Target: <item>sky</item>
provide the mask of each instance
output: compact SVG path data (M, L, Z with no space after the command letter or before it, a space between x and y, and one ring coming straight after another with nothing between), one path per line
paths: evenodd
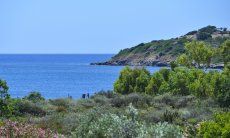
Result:
M154 40L167 39L183 35L190 31L195 30L208 25L214 25L218 27L225 27L230 28L230 19L229 12L230 0L0 0L0 53L3 54L88 54L96 53L94 54L116 53L125 48L131 47L143 42L148 42Z

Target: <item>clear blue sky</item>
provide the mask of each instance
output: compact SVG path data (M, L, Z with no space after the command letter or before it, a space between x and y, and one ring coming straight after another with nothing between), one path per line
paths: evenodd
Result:
M230 0L0 0L0 53L116 53L121 49L137 45L142 42L147 42L153 40L166 39L182 35L192 30L209 25L214 25L218 27L230 27L230 16L229 14Z

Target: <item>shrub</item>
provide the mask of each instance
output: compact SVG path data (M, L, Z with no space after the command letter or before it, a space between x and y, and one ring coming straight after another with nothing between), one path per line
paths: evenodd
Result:
M151 137L168 138L181 138L183 137L183 133L182 129L178 126L166 123L166 122L162 123L159 123L150 128L149 133Z
M19 137L26 137L49 138L55 138L60 137L64 138L64 136L59 134L55 133L48 129L44 129L38 128L36 126L29 124L25 124L16 122L8 121L10 120L6 121L5 121L3 126L0 127L0 137Z
M34 120L36 124L38 124L39 127L49 129L55 131L57 131L59 133L63 133L63 126L64 128L62 121L64 117L65 114L61 113L54 113L56 114L47 115L44 117L37 120Z
M222 56L225 66L227 66L229 64L230 60L230 53L229 55L230 51L230 39L226 40L220 47L220 55Z
M113 98L117 96L117 93L116 93L112 91L102 91L104 90L100 91L92 96L91 97L93 98L98 95L101 95L106 97L110 99L111 98Z
M117 97L116 97L111 100L111 102L112 106L116 107L120 107L127 106L129 103L126 101L125 101L124 97L119 97L121 96Z
M93 97L93 100L96 101L94 102L99 104L102 105L108 105L109 103L109 99L103 95L97 95Z
M111 101L112 106L117 107L123 107L128 106L131 102L135 107L139 107L141 108L146 107L150 105L152 105L152 97L151 97L147 95L136 93L132 93L132 94L120 96L113 98Z
M230 112L226 112L228 113L220 113L215 115L213 121L209 121L203 122L200 124L200 126L198 130L198 136L201 137L210 138L214 137L218 137L229 138L230 136Z
M63 113L67 112L67 111L66 107L62 106L58 106L56 109L56 112L60 112L58 113L63 112L65 112Z
M157 72L153 74L149 82L147 87L146 88L146 93L152 95L157 95L159 91L161 85L164 81L164 77L163 76L160 72Z
M88 124L82 124L79 129L78 127L72 134L73 137L141 137L145 136L147 132L145 130L144 126L140 124L137 122L133 122L130 120L125 116L118 116L114 114L104 114L96 121L91 122L90 125L86 126L84 126ZM85 128L89 129L85 131L84 128ZM81 132L86 132L84 133Z
M173 95L169 93L167 93L154 97L155 104L156 103L163 103L169 105L174 105L175 101L174 99L175 95L174 97Z
M189 82L189 78L188 80L187 73L189 73L185 70L177 68L176 71L171 73L169 79L169 87L170 91L174 94L186 95L189 94L189 90L188 88Z
M29 95L23 98L24 99L31 101L35 103L40 101L44 101L46 99L40 95L42 94L38 92L30 92Z
M46 111L45 111L40 107L36 105L36 104L26 100L18 100L15 105L15 109L17 109L16 112L16 114L21 115L30 114L36 116L44 116L46 113Z
M81 120L85 122L85 123L82 122L76 129L72 134L73 137L145 137L147 133L145 126L136 121L134 116L138 115L137 114L137 110L130 105L127 111L131 118L130 120L127 116L121 115L120 116L110 113L106 113L101 115L101 117L90 119L88 117L92 118L90 117L92 116L83 117L88 119L84 120Z
M230 82L230 68L226 67L219 78L216 79L220 81L215 81L217 82L213 85L215 85L215 89L217 92L217 94L215 96L217 100L220 105L220 106L225 107L230 107L230 84L229 86Z
M162 118L162 120L169 123L173 123L178 117L179 119L179 113L175 111L167 110L166 110L163 115Z
M68 108L70 103L69 99L56 99L54 100L50 100L50 103L53 105L58 106L62 106Z
M10 96L8 92L8 88L9 89L7 85L6 81L0 79L0 117L4 116L7 117L11 115L14 109L13 108L13 107L10 102L11 102Z
M149 71L148 71L144 68L140 69L136 68L132 69L129 67L125 67L120 73L120 75L118 79L114 84L114 91L118 93L124 94L128 94L134 92L145 92L145 88L148 84L149 78L150 80L150 75Z

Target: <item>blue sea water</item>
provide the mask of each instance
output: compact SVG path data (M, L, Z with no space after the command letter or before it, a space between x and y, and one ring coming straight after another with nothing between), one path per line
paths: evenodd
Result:
M75 98L80 98L83 93L88 93L92 94L101 90L112 90L114 81L118 78L120 70L124 67L122 66L104 66L90 65L90 63L95 62L100 62L105 61L109 59L114 55L110 54L90 54L56 55L48 54L46 55L0 55L0 78L7 81L9 88L9 92L12 97L22 97L26 96L29 92L34 91L42 92L41 93L46 99L53 98L61 98L66 97L69 95ZM159 67L146 67L152 72L156 71L160 69Z

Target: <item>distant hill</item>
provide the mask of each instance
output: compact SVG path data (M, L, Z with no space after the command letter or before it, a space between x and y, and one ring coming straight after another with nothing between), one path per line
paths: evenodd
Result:
M209 26L202 28L198 30L191 31L184 35L179 37L166 40L154 40L150 42L146 43L142 43L134 47L129 48L125 49L122 50L108 61L107 62L99 63L92 63L92 65L129 65L136 66L140 65L155 66L167 66L171 61L175 60L177 56L184 52L184 47L185 43L194 40L203 41L209 44L213 47L217 47L226 40L230 38L230 31L226 28L218 28L214 26ZM215 57L212 62L214 63L218 63L221 61L220 57Z

